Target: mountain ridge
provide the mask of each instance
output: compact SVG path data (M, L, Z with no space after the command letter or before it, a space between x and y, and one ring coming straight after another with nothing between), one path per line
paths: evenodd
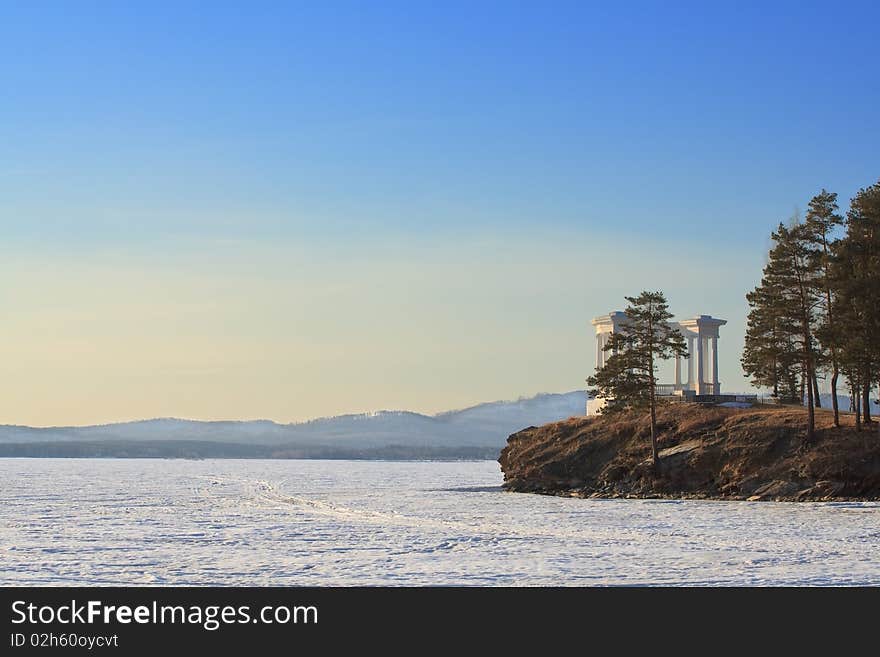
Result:
M234 444L261 457L278 453L302 455L319 454L325 457L337 455L391 452L401 458L409 451L419 455L439 454L443 457L480 454L493 459L509 434L525 427L584 413L585 391L573 391L565 393L544 393L511 401L495 401L430 415L409 411L383 411L347 414L285 424L267 420L196 420L177 418L158 418L85 426L31 427L16 425L0 425L0 456L38 456L96 454L100 455L162 453L228 453ZM157 448L150 452L146 444Z

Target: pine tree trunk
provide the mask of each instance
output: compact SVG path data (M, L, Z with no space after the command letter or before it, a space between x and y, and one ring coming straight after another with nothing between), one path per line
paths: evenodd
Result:
M656 469L659 465L659 456L656 437L656 412L654 394L652 391L651 398L651 436L652 458L653 465Z
M808 422L807 426L806 439L807 444L813 442L815 430L815 412L813 354L812 354L808 315L805 312L801 319L802 323L804 367L804 375L802 378L806 387L807 395Z
M831 390L831 397L833 412L833 423L835 427L840 427L839 416L839 408L837 394L837 385L839 373L836 361L833 364L833 370L830 384Z
M808 383L812 374L810 364L808 358L807 365L807 387L807 398L808 420L806 438L806 442L810 443L814 440L815 424L815 410L813 392L813 386Z
M653 467L656 469L659 467L659 455L657 447L656 432L656 401L655 378L653 370L653 352L649 357L650 368L649 371L650 391L649 395L650 405L651 441Z
M852 389L852 402L854 410L856 431L860 433L862 426L861 427L860 395L859 386L853 384Z
M867 425L872 422L870 410L870 384L867 383L862 386L862 412L863 422ZM864 381L869 381L868 372L866 372L866 376L864 377Z
M832 375L830 383L830 389L833 414L833 423L835 427L840 427L839 416L839 408L837 396L837 385L839 373L839 368L837 358L837 350L834 344L835 340L831 339L832 344L830 350L832 369ZM833 337L835 335L834 330L834 325L833 300L830 286L826 285L826 296L827 318L828 326ZM826 281L832 280L828 265L828 246L823 239L823 249L825 256L825 263L824 272Z
M812 382L814 393L814 402L816 408L821 408L821 399L818 385L817 376L816 372L814 370L812 377Z

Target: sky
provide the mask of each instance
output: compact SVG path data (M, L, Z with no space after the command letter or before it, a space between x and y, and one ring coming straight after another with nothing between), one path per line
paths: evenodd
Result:
M487 401L581 388L596 363L591 318L625 306L623 296L660 288L678 318L707 313L728 320L719 340L721 384L727 391L749 389L739 364L747 307L743 295L758 282L771 231L824 187L839 194L843 210L854 193L880 177L876 34L880 5L865 3L548 2L205 3L0 2L0 424L88 424L154 417L294 420L384 408L434 412Z

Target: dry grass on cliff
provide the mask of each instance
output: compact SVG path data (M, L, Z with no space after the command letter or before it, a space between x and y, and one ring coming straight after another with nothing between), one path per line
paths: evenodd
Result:
M499 459L509 488L516 490L581 490L586 493L634 494L638 495L683 493L711 497L750 497L766 488L776 498L786 498L813 489L815 496L880 496L880 436L875 425L856 433L853 415L841 414L841 428L833 427L831 412L818 411L816 439L808 446L805 442L806 413L802 408L763 406L739 409L671 403L658 409L658 439L662 462L659 472L648 465L650 426L647 413L575 418L524 430L511 436Z

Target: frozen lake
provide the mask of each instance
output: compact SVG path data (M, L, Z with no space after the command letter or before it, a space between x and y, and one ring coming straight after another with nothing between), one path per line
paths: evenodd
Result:
M345 461L0 459L0 584L193 585L623 585L650 584L741 585L880 584L880 503L815 504L633 500L582 500L500 492L501 473L496 462L367 462Z

